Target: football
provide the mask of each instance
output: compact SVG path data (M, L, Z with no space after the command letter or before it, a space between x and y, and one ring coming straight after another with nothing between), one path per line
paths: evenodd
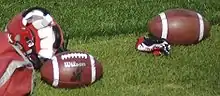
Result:
M42 66L40 70L42 80L46 81L46 82L54 87L61 88L75 88L86 87L92 84L101 78L103 74L103 68L101 64L96 58L89 54L84 52L61 52L63 53L59 53L52 58L52 59L45 62Z
M185 45L196 44L208 37L210 36L210 32L211 26L209 22L199 13L188 9L169 9L152 18L148 23L148 27L150 34L158 38L163 38L165 39L171 44Z

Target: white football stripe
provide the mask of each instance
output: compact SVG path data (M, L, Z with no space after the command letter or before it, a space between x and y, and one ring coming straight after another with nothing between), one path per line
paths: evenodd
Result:
M58 86L59 82L59 67L58 62L56 56L53 56L52 58L53 72L53 84L52 85L56 87Z
M96 73L95 60L93 56L89 55L90 56L91 68L91 83L93 83L96 79Z
M168 31L168 23L166 15L163 11L162 13L159 14L162 22L162 33L161 38L167 39Z
M202 39L204 35L204 24L203 17L198 13L197 12L198 19L199 17L199 21L200 31L198 41L202 40Z

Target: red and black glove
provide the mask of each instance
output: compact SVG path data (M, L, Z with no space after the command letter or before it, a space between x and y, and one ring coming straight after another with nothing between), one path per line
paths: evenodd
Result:
M161 38L156 38L144 37L140 37L137 39L136 46L135 46L137 50L144 52L153 53L154 55L158 55L157 56L162 54L163 52L165 55L169 55L170 53L171 46L165 39Z

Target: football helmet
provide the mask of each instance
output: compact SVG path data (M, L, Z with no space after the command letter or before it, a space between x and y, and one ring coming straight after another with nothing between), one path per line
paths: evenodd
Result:
M22 53L32 61L40 61L39 58L48 59L50 59L53 55L59 51L66 51L66 48L64 48L64 44L63 31L62 31L60 26L56 22L47 10L43 8L39 7L32 7L18 14L11 19L4 30L9 34L8 37L9 42L13 45L16 46L15 48L19 49Z

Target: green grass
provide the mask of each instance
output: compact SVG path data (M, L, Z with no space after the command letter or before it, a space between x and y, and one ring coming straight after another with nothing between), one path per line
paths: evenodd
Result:
M219 53L220 45L220 26L218 26L220 21L220 2L217 0L209 0L204 1L198 0L56 0L52 1L42 0L28 0L24 1L20 0L1 0L0 3L0 21L1 29L3 29L5 25L11 17L25 8L36 5L45 7L50 10L56 19L61 25L65 33L66 34L70 34L71 38L69 45L69 49L76 51L87 51L97 58L98 60L102 62L104 69L104 77L99 81L87 88L77 89L59 89L49 86L40 80L39 74L37 74L37 84L34 92L38 96L220 96L220 51ZM159 57L155 57L151 54L147 54L136 51L134 47L137 36L148 34L146 24L152 17L165 10L172 8L186 8L193 9L199 12L213 24L213 27L211 31L211 37L196 45L192 46L172 46L171 55L167 57L163 56Z

